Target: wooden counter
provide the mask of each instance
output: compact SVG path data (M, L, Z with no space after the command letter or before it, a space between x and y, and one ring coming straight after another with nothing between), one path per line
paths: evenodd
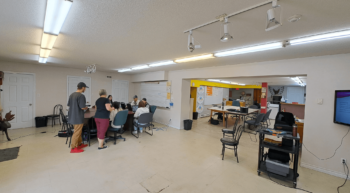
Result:
M304 119L305 111L305 104L299 104L283 103L281 101L281 111L283 111L283 108L285 112L289 112L294 114L297 117L301 119Z

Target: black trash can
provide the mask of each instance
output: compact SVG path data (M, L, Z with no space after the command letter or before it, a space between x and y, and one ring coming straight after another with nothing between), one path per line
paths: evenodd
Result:
M193 112L193 120L197 120L198 116L198 112Z
M47 127L47 122L48 118L45 116L41 117L35 117L35 122L36 128L41 127Z
M184 120L184 129L187 130L191 130L192 126L192 120L191 120L187 119L189 120Z

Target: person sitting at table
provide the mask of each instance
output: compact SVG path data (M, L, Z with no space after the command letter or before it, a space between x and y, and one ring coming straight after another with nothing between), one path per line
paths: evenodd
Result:
M126 110L126 106L124 102L121 102L120 107L122 110Z
M120 106L119 102L113 102L113 104L114 110L110 112L110 121L112 121L113 122L116 115L120 110Z
M133 98L133 101L130 103L132 107L133 106L138 105L140 101L139 102L138 98L136 94Z
M141 114L148 113L149 113L149 108L147 108L145 107L145 103L142 101L140 101L138 107L138 108L135 113L134 116L134 120L135 118L134 122L137 123L138 123L138 118L139 118ZM136 136L137 132L137 128L138 127L134 126L134 130L133 132ZM140 129L140 133L142 133L143 132L143 128L142 127L138 128Z
M128 103L127 106L127 110L132 112L132 109L131 104Z
M148 108L151 106L149 105L146 98L144 98L141 100L145 103L145 107Z
M108 99L111 105L113 104L112 95L108 95Z
M99 150L107 148L106 144L105 146L104 143L105 133L107 132L109 125L110 112L114 110L114 107L111 107L109 99L108 99L106 94L107 94L105 89L101 89L99 93L100 97L100 98L96 100L96 109L95 120L97 128L97 136L99 143L98 151Z

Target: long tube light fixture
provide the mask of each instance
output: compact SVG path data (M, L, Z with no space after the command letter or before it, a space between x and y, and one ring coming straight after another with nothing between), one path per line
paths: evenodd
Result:
M269 50L281 48L283 47L283 43L281 42L276 42L278 43L273 43L262 45L255 46L244 48L231 50L219 52L214 54L217 57L223 57L227 56L243 54L248 53L257 52L267 50Z
M175 62L171 60L170 61L166 61L160 62L149 64L150 67L153 67L166 65L175 64Z
M292 40L289 41L290 45L297 45L301 44L310 43L321 41L330 40L334 39L350 37L350 30L343 30L345 31L334 32L320 35L316 35L308 37L300 38Z
M68 14L70 9L73 2L73 0L47 0L47 4L45 18L44 28L44 32L47 33L51 34L58 35Z
M118 72L123 72L132 71L132 69L122 69L118 70Z
M191 57L179 59L177 59L173 62L179 63L182 63L187 62L194 61L207 59L214 58L213 54L205 54L207 55L203 55Z
M215 79L207 79L207 81L217 82L221 82L221 80Z
M225 81L221 80L220 82L227 84L228 84L232 83L229 81Z
M56 40L59 34L65 20L68 14L73 2L73 0L47 0L46 11L45 15L44 28L44 32L42 36L41 47L40 52L39 63L46 63L49 56L50 52L53 47ZM42 59L45 58L47 59Z
M136 70L148 68L150 67L147 65L141 65L143 66L138 66L130 69L135 70Z

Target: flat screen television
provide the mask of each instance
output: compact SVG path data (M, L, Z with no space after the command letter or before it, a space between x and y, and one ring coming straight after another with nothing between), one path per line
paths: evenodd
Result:
M334 123L346 125L350 126L350 90L336 90L335 93L334 115Z

